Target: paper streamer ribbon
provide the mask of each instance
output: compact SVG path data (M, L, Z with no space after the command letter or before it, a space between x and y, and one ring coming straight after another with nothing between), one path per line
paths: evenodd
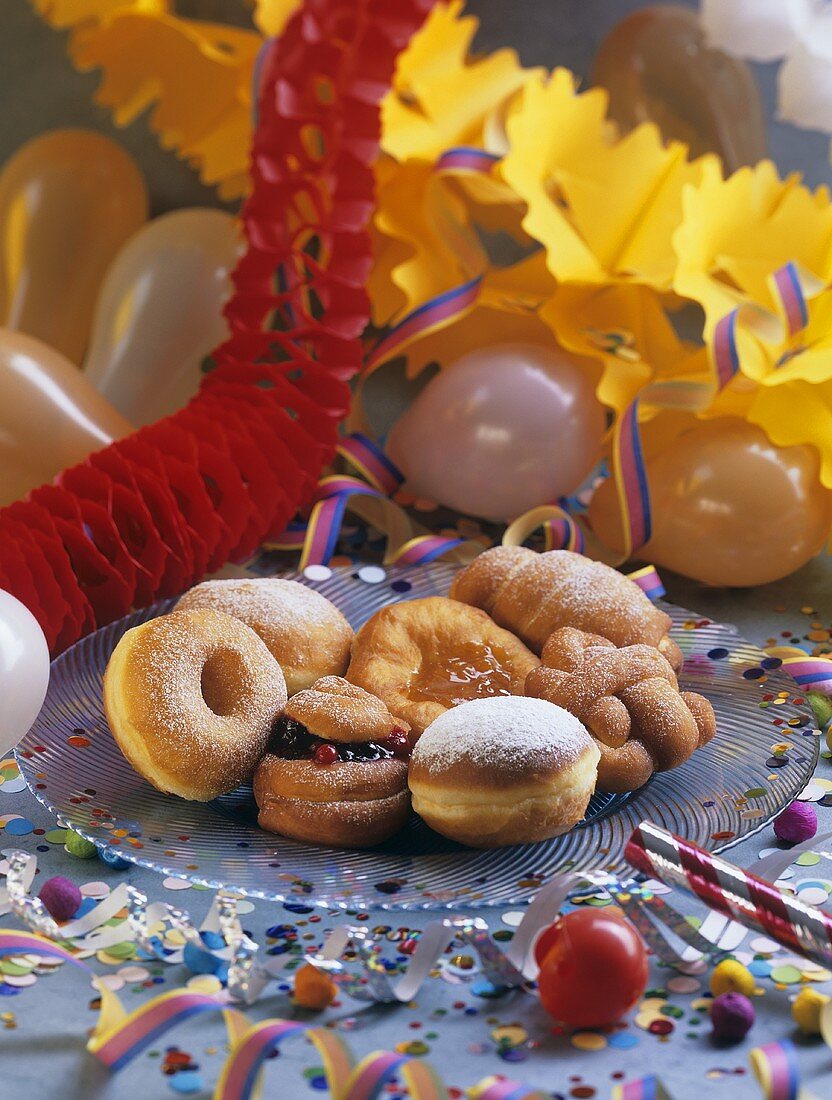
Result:
M329 972L344 992L365 1002L409 1003L454 941L476 953L481 963L481 974L497 988L523 988L537 976L533 947L541 930L549 925L572 894L582 886L607 893L634 923L658 958L684 972L695 963L722 957L726 951L705 936L707 921L697 932L683 916L637 881L619 882L603 872L558 874L535 895L505 953L489 935L486 922L477 918L450 918L432 922L424 928L405 972L394 979L380 963L372 936L364 926L339 928L330 934L320 952L303 960ZM347 1046L330 1029L310 1029L294 1021L268 1020L253 1025L224 998L187 989L164 993L127 1015L115 994L100 984L101 1010L88 1049L104 1064L117 1071L185 1019L207 1012L223 1012L232 1050L214 1092L215 1100L248 1100L257 1096L260 1072L266 1058L285 1040L302 1035L314 1043L322 1058L329 1089L335 1100L374 1100L395 1075L401 1075L415 1100L447 1100L447 1092L437 1074L425 1063L397 1054L377 1051L356 1064ZM91 933L117 912L129 887L125 884L78 921L58 927L37 899L25 895L34 875L35 859L21 852L10 853L9 889L17 916L41 929L38 933L0 929L0 955L35 953L68 962L97 978L75 951L96 949ZM202 927L221 931L227 948L209 954L231 959L227 991L236 999L252 1004L272 979L301 961L292 956L277 956L255 963L256 944L248 952L238 950L242 934L235 910L235 896L219 893ZM165 904L148 905L137 890L132 893L131 931L154 956L167 963L181 961L181 953L157 953L147 932L161 914L172 921L189 942L201 942L188 916ZM539 1090L491 1076L468 1092L484 1100L544 1100ZM613 1095L624 1100L671 1100L658 1078L649 1076L617 1086ZM782 1059L773 1045L752 1053L755 1072L780 1083ZM832 1042L832 1008L824 1013L827 1041ZM768 1091L767 1100L785 1100L789 1092ZM685 945L682 952L668 940L673 935ZM108 930L124 942L124 928ZM640 830L657 830L646 823ZM349 967L341 960L349 953Z
M65 946L39 934L0 929L0 955L31 953L60 959L88 972L101 994L100 1015L87 1049L113 1071L122 1068L185 1019L208 1012L223 1012L231 1048L214 1093L215 1100L248 1100L257 1096L260 1072L265 1060L283 1040L302 1035L314 1043L322 1057L329 1091L336 1100L374 1100L396 1074L403 1078L414 1100L447 1100L448 1094L438 1075L426 1063L398 1054L377 1051L356 1064L347 1045L329 1029L310 1029L293 1021L267 1020L250 1026L245 1016L220 997L185 989L171 991L149 1001L128 1015L115 994L98 982L92 970ZM343 968L336 959L348 949L356 954L364 972L361 978L335 973L341 989L362 1000L405 1003L411 1000L452 941L457 941L478 953L485 977L498 987L520 987L537 974L532 952L538 932L553 920L571 890L585 878L573 873L557 876L538 893L525 915L506 954L490 938L485 921L466 918L433 922L423 932L406 973L394 982L378 964L370 935L365 928L339 929L330 935L321 953L309 961L332 972ZM476 1085L469 1095L485 1100L543 1100L544 1093L516 1082L490 1077ZM258 974L248 991L252 1001L273 974ZM285 967L282 956L268 961L270 970ZM624 897L624 886L615 886L617 900ZM31 899L30 917L37 912L36 899ZM25 855L16 855L16 872Z
M612 470L621 512L625 559L649 541L652 533L652 523L649 487L642 448L639 420L639 404L648 404L652 407L680 407L675 398L670 403L666 401L669 391L663 394L648 386L617 418L612 441ZM789 336L796 340L809 322L807 298L819 292L823 286L791 262L771 274L769 282L775 302ZM738 329L743 316L742 307L737 307L716 323L709 349L716 387L700 397L699 403L702 408L730 383L739 370ZM700 387L695 387L690 391L694 398Z
M613 1087L612 1100L673 1100L657 1076L649 1075L642 1078L618 1084Z
M335 552L346 512L352 510L384 532L387 542L384 563L391 566L425 564L447 555L465 564L484 549L478 541L442 535L414 535L413 525L406 512L390 498L404 481L403 475L378 446L363 433L353 433L338 444L338 453L362 472L367 482L348 475L331 475L320 480L318 487L318 499L306 524L294 522L277 538L267 543L265 549L301 551L300 571L311 565L326 565ZM530 510L508 525L502 537L502 545L521 546L538 528L543 530L545 550L564 549L580 553L585 549L582 528L563 504L546 504ZM662 598L665 589L654 566L647 566L628 575L653 600Z
M379 103L389 88L397 56L432 6L427 0L307 0L263 55L260 104L252 152L252 191L242 213L247 249L232 277L233 293L225 311L231 337L212 354L217 366L204 379L200 393L178 413L117 442L0 513L0 585L32 608L55 654L91 630L157 598L174 595L230 560L245 561L264 540L281 532L299 508L311 501L319 475L336 454L337 426L350 406L349 378L362 367L361 336L371 313L363 284L372 259L367 223L373 208L373 164L379 145Z

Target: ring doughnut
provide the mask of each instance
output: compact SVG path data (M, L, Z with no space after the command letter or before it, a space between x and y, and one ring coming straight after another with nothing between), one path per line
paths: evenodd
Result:
M126 631L109 660L104 679L104 705L108 723L118 746L135 771L158 789L190 800L207 801L236 788L250 777L266 749L275 721L288 699L281 667L255 632L238 620L214 610L176 611Z

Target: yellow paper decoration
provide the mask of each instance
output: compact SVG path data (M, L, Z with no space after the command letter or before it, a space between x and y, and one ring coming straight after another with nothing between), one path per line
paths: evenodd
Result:
M572 286L561 285L541 310L540 316L563 347L581 356L601 360L603 371L596 395L604 405L620 413L648 386L662 403L672 405L675 400L673 392L667 389L657 390L658 384L675 380L696 387L699 401L706 401L713 389L706 349L688 345L679 338L657 294L647 287L635 284L617 284L601 287ZM686 405L692 398L687 389L682 399ZM649 405L642 411L649 415Z
M716 163L706 162L698 185L686 188L683 198L683 216L673 239L678 262L673 285L679 294L699 302L707 317L706 337L711 335L713 325L736 306L750 303L772 312L776 307L768 280L774 271L793 260L825 282L832 278L832 207L827 187L820 187L814 193L801 184L797 173L781 179L771 161L764 161L754 168L742 168L725 181Z
M253 20L258 29L267 37L279 35L282 31L289 19L299 7L303 0L255 0L253 12Z
M477 18L462 15L463 0L452 0L446 4L437 4L400 59L391 91L382 105L383 138L382 145L385 152L401 161L416 157L432 163L449 148L462 145L482 147L498 153L503 153L500 120L494 116L507 111L512 98L536 70L523 70L513 49L502 49L474 62L469 60L470 45L479 24Z
M430 363L447 366L466 354L490 343L538 343L550 345L552 341L551 333L539 316L539 309L553 292L554 284L546 268L542 252L505 269L490 269L486 275L477 301L467 313L446 325L415 340L407 346L407 377L414 378ZM591 360L586 360L589 371L598 369Z
M487 256L474 230L467 200L453 185L437 178L433 164L422 160L408 160L400 164L389 158L382 158L376 168L377 192L374 226L378 233L374 266L369 285L376 325L387 324L395 314L406 311L484 271L488 265Z
M529 206L523 227L547 250L549 269L559 281L590 284L624 281L640 282L665 291L671 286L676 262L670 239L680 219L682 191L686 184L699 182L705 164L716 159L708 156L689 163L686 146L676 143L663 144L658 129L650 123L638 127L621 140L612 140L606 116L607 94L598 88L578 95L573 74L557 69L548 80L537 77L526 84L520 105L508 124L510 148L502 164L502 176Z

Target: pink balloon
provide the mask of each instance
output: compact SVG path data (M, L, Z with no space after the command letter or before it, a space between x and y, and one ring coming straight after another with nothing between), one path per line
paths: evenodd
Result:
M576 490L598 460L605 423L604 409L595 396L594 380L578 362L558 348L532 344L506 344L469 353L433 377L393 427L389 441L389 454L405 475L407 488L414 494L470 515L503 521Z

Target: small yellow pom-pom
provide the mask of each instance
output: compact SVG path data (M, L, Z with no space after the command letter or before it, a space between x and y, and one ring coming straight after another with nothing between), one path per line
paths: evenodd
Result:
M711 975L710 982L710 989L715 997L728 993L739 993L747 997L752 997L755 987L755 979L748 969L736 960L726 959L717 965Z
M792 1005L792 1016L799 1029L806 1035L820 1035L820 1019L823 1008L830 1001L829 997L812 988L806 987L799 992Z
M294 1000L297 1005L304 1008L320 1011L329 1006L337 996L338 989L334 982L323 972L311 964L307 963L296 973L294 987Z

